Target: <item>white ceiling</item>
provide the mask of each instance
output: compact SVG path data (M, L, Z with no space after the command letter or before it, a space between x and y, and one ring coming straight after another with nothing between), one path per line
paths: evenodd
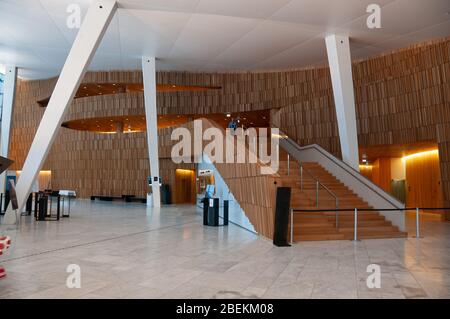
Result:
M158 70L211 71L273 70L326 64L324 37L328 32L350 35L353 58L364 58L426 40L450 35L450 0L235 0L118 0L119 8L90 66L90 70L140 69L140 58L143 54L154 55L158 58ZM57 75L62 67L77 31L66 27L67 5L74 3L80 4L84 17L91 0L0 0L0 63L14 63L20 67L19 76L30 79L45 78ZM366 8L371 2L382 6L382 29L369 30L366 25Z

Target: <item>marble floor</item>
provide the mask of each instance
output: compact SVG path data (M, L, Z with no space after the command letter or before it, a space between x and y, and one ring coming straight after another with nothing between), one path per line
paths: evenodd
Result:
M95 202L77 200L72 207L71 217L57 222L35 222L24 216L18 229L0 224L0 232L9 234L14 242L10 250L0 258L0 263L7 269L8 277L0 281L0 298L374 298L450 298L450 224L427 219L422 226L424 238L366 240L354 243L350 241L304 242L289 248L275 248L271 242L234 225L224 228L203 227L199 209L192 206L169 206L154 211L141 204ZM381 288L368 289L366 282L368 264L378 264L381 268ZM66 271L69 264L78 264L81 270L81 288L70 289L65 285L69 275ZM414 221L408 220L408 227L413 227Z

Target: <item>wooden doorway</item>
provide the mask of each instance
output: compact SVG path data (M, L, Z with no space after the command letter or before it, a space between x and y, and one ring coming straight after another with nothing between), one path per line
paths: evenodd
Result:
M195 170L183 169L176 169L175 175L174 200L174 204L196 204L196 177Z
M432 207L443 207L443 194L441 184L439 158L439 154L437 150L415 154L409 157L405 157L406 165L407 198L407 207ZM439 215L443 216L444 215L439 212Z

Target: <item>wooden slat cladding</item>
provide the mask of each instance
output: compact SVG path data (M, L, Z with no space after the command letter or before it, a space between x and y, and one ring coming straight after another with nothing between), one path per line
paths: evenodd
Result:
M450 205L450 44L450 37L354 63L353 69L356 103L358 138L361 147L375 145L406 144L424 141L437 141L439 145L441 177L446 203ZM157 93L158 114L201 114L265 110L272 109L271 118L272 122L302 145L316 143L339 156L340 149L331 81L328 67L310 69L261 73L215 73L157 72L157 82L161 84L216 86L222 89L200 92ZM73 131L62 129L48 157L44 169L52 170L53 187L74 188L85 196L95 191L129 193L144 194L146 190L147 163L145 133L138 133L127 136L106 136L93 133ZM15 163L14 169L21 169L44 110L35 102L50 95L56 79L36 81L19 81L16 96L10 154ZM74 101L65 120L72 120L89 117L100 117L144 114L142 93L123 93L114 95L80 98ZM89 72L82 83L142 83L141 71L112 71L108 72ZM170 148L170 135L164 135L161 140L162 149ZM162 157L171 156L167 149ZM90 191L81 191L80 187L85 187Z
M439 144L442 185L446 204L450 206L450 59L450 39L445 39L423 44L353 64L353 74L355 90L358 138L360 148L377 145L406 144L427 141L435 141ZM312 97L299 104L281 108L274 117L276 125L303 145L316 143L340 157L339 138L330 82L324 80L319 82L325 85L322 96L316 99ZM317 81L314 87L321 85ZM450 219L448 212L446 217Z
M274 229L275 195L277 185L281 185L279 175L275 174L271 175L265 175L261 173L261 169L264 165L259 162L256 163L226 163L214 164L217 170L224 180L228 187L258 233L268 238L272 238ZM214 122L206 119L201 119L203 130L213 127L220 129L224 137L226 131ZM234 149L234 157L236 160L238 151L236 146ZM249 150L248 145L246 145L246 156L248 156ZM210 142L208 141L203 141L203 147ZM189 126L190 131L192 132L192 126Z

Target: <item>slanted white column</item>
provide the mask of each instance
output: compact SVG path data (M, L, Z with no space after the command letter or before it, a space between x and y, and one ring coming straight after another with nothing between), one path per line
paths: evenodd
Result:
M146 118L148 150L150 165L150 173L152 181L152 199L153 207L160 207L159 165L158 142L156 96L156 80L155 57L148 57L142 56L142 63L143 78L144 90L144 97Z
M40 171L53 142L58 133L65 115L71 102L105 32L117 8L116 0L93 0L90 6L64 65L39 126L24 164L21 174L16 187L19 207L19 211L22 211L33 183Z
M1 154L0 155L7 158L9 153L10 136L11 130L12 117L14 102L15 92L17 77L17 70L16 66L12 65L7 65L5 69L5 73L3 91L2 122L1 120L0 145L1 145L0 150ZM5 192L6 180L6 171L0 175L0 192L3 193Z
M352 68L349 41L347 36L330 35L325 38L332 82L338 125L342 155L343 161L352 166L355 170L359 171L359 158L357 132L355 104L354 91L352 73Z

